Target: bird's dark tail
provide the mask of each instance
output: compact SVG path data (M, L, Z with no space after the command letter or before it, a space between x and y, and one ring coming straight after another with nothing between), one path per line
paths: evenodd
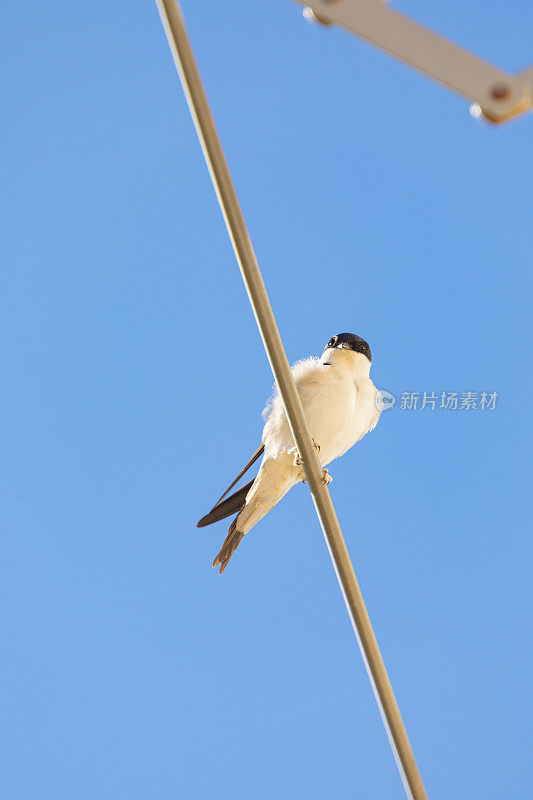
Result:
M230 559L242 540L245 534L236 529L237 517L236 517L231 524L228 534L223 543L221 550L214 560L212 566L216 567L220 564L219 574L222 574L228 564Z

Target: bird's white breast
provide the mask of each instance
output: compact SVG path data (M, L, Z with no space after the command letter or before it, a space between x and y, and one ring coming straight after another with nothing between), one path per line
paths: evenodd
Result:
M344 453L376 425L379 413L375 400L376 390L368 375L357 375L349 370L334 365L328 366L312 357L293 366L293 372L311 434L320 448L319 459L323 467ZM266 453L274 459L291 448L294 444L279 395L276 395L265 410L267 420L263 434Z

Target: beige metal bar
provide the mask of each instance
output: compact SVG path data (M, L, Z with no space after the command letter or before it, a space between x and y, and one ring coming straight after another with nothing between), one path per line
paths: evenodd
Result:
M477 110L489 120L497 124L533 108L533 84L526 71L514 75L510 75L421 25L407 16L389 7L381 0L294 0L307 8L319 23L339 25L365 39L473 101Z
M427 800L414 757L342 534L329 492L322 482L322 473L269 300L212 116L184 24L180 8L175 0L156 0L169 43L181 80L242 275L270 363L283 400L285 409L295 441L302 459L309 486L368 673L408 797L414 800Z

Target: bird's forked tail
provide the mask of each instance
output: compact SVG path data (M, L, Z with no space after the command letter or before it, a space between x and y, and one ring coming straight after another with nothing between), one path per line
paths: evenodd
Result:
M231 524L227 535L224 541L221 549L219 553L213 561L213 567L220 565L219 574L222 574L228 564L230 559L242 540L245 534L236 529L238 515Z

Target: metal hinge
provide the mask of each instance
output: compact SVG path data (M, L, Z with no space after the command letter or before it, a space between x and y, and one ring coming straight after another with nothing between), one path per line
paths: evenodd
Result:
M497 68L389 7L381 0L295 0L305 6L304 16L326 25L338 25L367 40L474 102L471 111L474 116L483 118L493 123L500 123L529 110L533 107L533 66L513 76Z

